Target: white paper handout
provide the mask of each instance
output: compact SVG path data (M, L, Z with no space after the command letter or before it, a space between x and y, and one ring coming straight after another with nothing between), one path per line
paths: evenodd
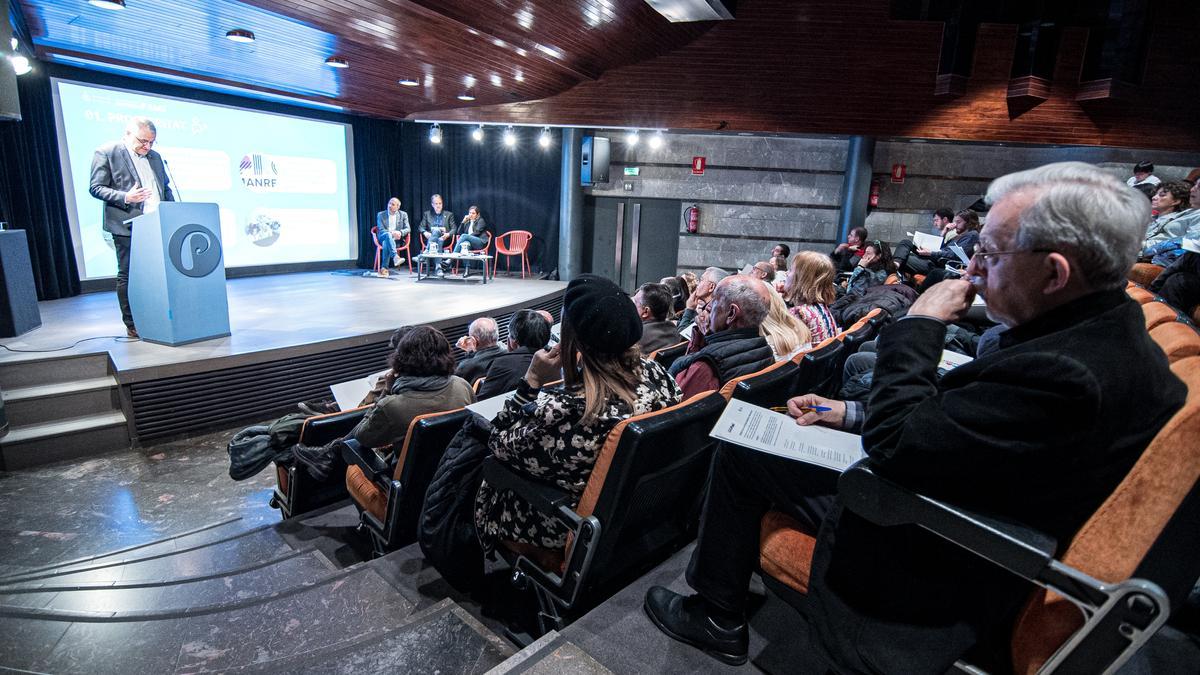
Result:
M697 323L694 321L678 333L686 341L691 341L694 330L696 329Z
M515 391L509 392L478 401L467 406L466 409L476 413L489 420L493 420L497 414L501 411L506 400L514 395Z
M934 235L922 232L917 232L913 234L913 243L919 248L923 248L930 251L936 251L941 249L943 245L943 238L938 235Z
M964 250L959 246L955 244L950 244L948 247L962 262L964 266L970 264L970 257L967 256Z
M959 366L974 360L972 357L955 352L943 350L938 366L938 370L951 370Z
M344 411L359 407L360 403L375 385L379 378L386 376L390 370L386 369L366 377L332 385L330 389L340 410Z
M709 436L765 453L818 465L841 472L864 456L860 436L820 426L799 426L790 416L734 399L729 402Z

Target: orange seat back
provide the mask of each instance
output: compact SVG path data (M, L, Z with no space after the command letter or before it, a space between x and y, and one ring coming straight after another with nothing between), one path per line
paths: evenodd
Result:
M1173 308L1166 304L1161 302L1150 302L1142 305L1145 321L1145 326L1148 331L1158 326L1169 322L1176 321L1177 317L1177 313Z

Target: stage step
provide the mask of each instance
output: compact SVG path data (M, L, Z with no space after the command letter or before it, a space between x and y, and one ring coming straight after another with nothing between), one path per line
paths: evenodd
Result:
M63 418L65 413L75 416L108 413L120 410L119 386L114 376L107 375L102 377L9 389L5 388L3 394L5 408L10 424L18 427L56 421Z
M107 352L106 353L0 361L0 386L5 390L39 386L54 383L68 382L106 377L112 373Z
M327 650L380 637L408 622L413 606L370 569L363 566L331 575L315 585L303 586L226 611L198 613L165 613L146 620L127 616L105 616L103 611L76 616L75 620L0 617L0 666L38 672L104 674L263 670L272 662L304 655L319 655Z
M130 447L130 439L124 414L118 411L62 419L38 424L10 426L10 432L0 440L0 470L16 470L82 456L94 455Z

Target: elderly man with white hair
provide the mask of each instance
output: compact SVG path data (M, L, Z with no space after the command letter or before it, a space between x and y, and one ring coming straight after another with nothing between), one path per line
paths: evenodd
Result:
M774 292L758 278L744 275L733 275L725 278L715 285L704 319L694 332L686 354L675 361L669 371L686 398L702 392L718 389L731 379L758 371L774 363L774 354L762 333L762 324L770 309L770 294Z
M877 343L878 358L864 419L844 403L806 394L788 402L799 424L820 423L860 432L873 471L907 488L1046 533L1064 545L1116 487L1166 421L1184 404L1186 389L1146 331L1141 308L1124 293L1125 277L1135 258L1149 213L1145 198L1096 166L1073 162L1050 165L997 178L989 188L990 215L964 279L942 281L921 296L905 317L883 331ZM974 661L1001 665L1015 615L1030 593L1026 583L915 526L880 527L836 505L836 472L732 446L721 446L713 463L696 547L687 577L697 594L686 597L659 586L648 590L644 606L654 624L669 635L733 664L747 659L747 589L758 559L760 518L770 509L783 511L818 535L805 609L808 643L796 650L812 660L797 671L944 673L969 649ZM986 297L989 316L1004 326L998 348L938 378L937 369L947 324L964 316L977 292Z
M485 376L493 359L507 351L499 342L499 328L497 322L492 317L479 317L468 326L468 335L459 339L456 346L471 355L456 366L455 375L472 384L479 378Z
M711 299L718 283L731 274L719 267L707 267L701 275L695 288L686 301L685 309L678 320L678 329L682 331L697 320L698 314L703 312Z

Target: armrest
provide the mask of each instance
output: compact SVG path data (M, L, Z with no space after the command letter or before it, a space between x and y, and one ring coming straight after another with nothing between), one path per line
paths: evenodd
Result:
M393 469L370 448L363 448L359 442L352 438L343 440L342 456L347 465L356 465L375 483L386 489L390 483Z
M1037 580L1054 559L1057 546L1056 540L1034 529L967 510L908 490L878 475L863 461L845 470L839 481L838 498L846 508L878 525L889 526L910 524L919 526L1029 580Z
M483 477L493 488L510 490L521 497L542 514L555 518L567 528L574 530L583 522L582 518L571 509L572 495L553 486L531 480L516 473L493 456L488 456L482 465Z
M306 445L315 446L321 446L347 435L365 415L370 406L364 406L359 408L323 415L316 416L306 419L300 434L299 442Z

